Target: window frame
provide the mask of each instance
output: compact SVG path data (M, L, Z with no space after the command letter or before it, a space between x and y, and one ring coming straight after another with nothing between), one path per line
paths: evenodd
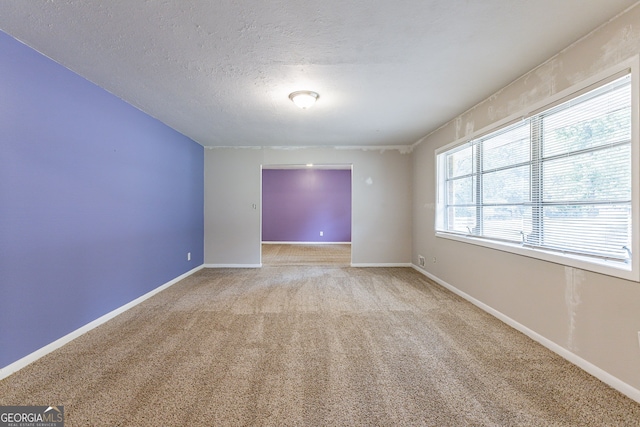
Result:
M637 55L603 72L597 74L552 96L530 106L525 110L516 113L435 150L435 169L436 211L434 227L436 237L494 249L567 266L634 281L640 283L640 125L639 120L640 72L640 57ZM444 230L439 226L444 216L445 209L443 187L441 183L442 159L441 154L512 126L594 89L621 77L628 73L631 77L631 227L631 247L632 257L629 263L592 257L571 253L564 253L536 247L531 247L511 242Z

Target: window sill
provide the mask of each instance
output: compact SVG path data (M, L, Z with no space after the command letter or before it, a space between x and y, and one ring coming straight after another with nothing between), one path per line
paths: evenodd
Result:
M544 250L535 248L524 247L519 245L506 242L499 242L467 235L436 231L436 237L442 238L489 248L532 258L602 274L636 282L640 282L639 270L636 262L629 264L618 261L600 259Z

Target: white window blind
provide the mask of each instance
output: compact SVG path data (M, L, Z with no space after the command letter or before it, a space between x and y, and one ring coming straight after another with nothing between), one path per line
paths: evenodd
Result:
M438 181L439 189L437 230L501 242L517 243L521 246L629 263L631 255L631 101L631 76L627 75L512 125L438 154Z

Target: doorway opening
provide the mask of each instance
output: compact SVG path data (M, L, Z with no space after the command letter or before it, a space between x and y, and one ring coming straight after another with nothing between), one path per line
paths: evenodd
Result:
M262 266L283 265L322 265L349 266L351 262L352 194L352 165L270 165L262 167L261 240L261 262Z

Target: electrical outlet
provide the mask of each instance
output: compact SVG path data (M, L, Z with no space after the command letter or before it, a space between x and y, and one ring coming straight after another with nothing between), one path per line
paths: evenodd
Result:
M191 252L188 252L187 255L187 261L190 261L191 259Z
M320 231L319 234L321 236L323 236L323 231Z
M425 265L425 257L421 255L418 256L419 266L424 267Z
M435 257L433 257L432 260L433 263L436 263L437 262L437 258Z

